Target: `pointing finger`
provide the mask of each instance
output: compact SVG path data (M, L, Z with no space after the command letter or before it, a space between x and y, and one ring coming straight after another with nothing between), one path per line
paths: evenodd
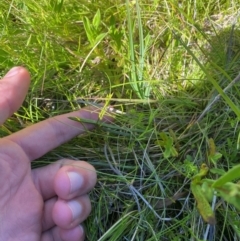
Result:
M81 109L81 110L51 118L26 128L25 129L6 137L5 138L14 142L18 144L24 151L31 161L42 156L51 150L64 143L76 136L94 128L95 124L84 123L80 123L69 119L69 117L75 117L94 120L97 121L99 118L100 109L96 107L89 107ZM104 122L110 122L114 119L106 114L102 120Z

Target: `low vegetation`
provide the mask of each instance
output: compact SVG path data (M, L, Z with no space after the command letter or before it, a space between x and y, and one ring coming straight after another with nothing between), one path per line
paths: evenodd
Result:
M31 88L21 109L0 128L0 136L3 137L47 118L101 102L112 105L120 112L115 115L115 122L108 125L96 124L96 128L93 132L80 136L60 147L33 163L33 168L44 165L62 158L86 160L96 168L98 175L97 187L90 193L93 207L91 215L85 223L87 239L91 241L98 240L136 240L140 241L177 240L240 240L238 171L239 155L239 122L240 112L239 105L240 93L239 89L240 49L239 12L240 3L236 0L214 1L167 0L163 1L150 0L110 0L106 1L48 0L1 0L0 5L0 73L2 77L13 66L18 65L25 66L30 71L32 78Z

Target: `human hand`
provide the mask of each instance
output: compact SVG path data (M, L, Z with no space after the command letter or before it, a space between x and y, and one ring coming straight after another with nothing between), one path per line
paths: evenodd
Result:
M98 120L98 113L96 108L86 108L75 112L51 118L26 128L9 136L0 139L0 241L75 241L84 240L84 232L81 224L88 216L91 210L91 206L89 198L87 194L94 186L96 182L96 173L93 167L89 164L83 161L61 160L47 166L31 170L30 162L77 135L84 133L86 129L91 130L95 125L84 123L84 127L81 123L70 120L68 116ZM29 73L23 67L14 67L0 82L0 125L19 108L23 101L27 92L30 81ZM104 117L103 121L107 122L111 121L111 117Z

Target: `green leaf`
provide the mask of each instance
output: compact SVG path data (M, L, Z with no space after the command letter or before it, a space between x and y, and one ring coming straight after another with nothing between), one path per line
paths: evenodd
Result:
M88 18L86 17L83 18L83 23L86 34L88 39L92 46L94 45L95 39L95 34L94 30L93 30L90 22Z
M230 182L228 182L223 185L224 186L218 187L216 188L216 192L217 190L219 196L220 196L226 201L231 204L233 204L239 211L240 209L240 185Z
M98 35L95 40L95 44L94 45L100 41L104 39L103 38L108 34L106 33L102 33Z
M94 17L92 22L93 26L96 30L98 29L101 22L101 14L99 9L98 9Z
M210 224L213 225L216 223L215 214L214 216L213 210L212 210L210 205L202 190L201 186L192 182L191 185L191 190L197 203L197 208L200 214L204 220L205 221Z
M211 168L210 171L212 174L217 174L221 176L225 174L226 172L222 169L215 168Z
M212 187L215 188L223 186L224 184L240 177L240 165L238 165L234 167L227 172L213 183Z
M209 160L213 163L216 164L216 163L220 158L221 160L222 154L218 152L214 153L216 154L210 155L208 156Z
M203 182L201 186L202 191L205 197L208 201L208 202L212 202L214 194L214 190L208 182L204 180L202 180Z

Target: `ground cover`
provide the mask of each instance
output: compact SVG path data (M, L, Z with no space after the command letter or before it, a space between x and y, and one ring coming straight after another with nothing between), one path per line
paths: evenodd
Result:
M39 1L1 0L0 5L0 72L2 77L11 66L22 65L30 70L32 78L31 87L22 108L0 128L0 137L5 136L46 118L101 102L112 105L125 114L117 113L115 122L104 127L96 123L96 128L93 132L80 136L60 147L33 163L33 168L44 165L63 157L89 161L98 171L98 182L96 187L91 193L93 212L85 224L88 240L236 240L240 240L239 214L233 202L213 195L208 201L214 208L216 224L204 221L198 206L199 200L193 193L192 186L193 180L198 185L202 184L202 178L215 181L225 172L239 163L239 100L240 96L238 80L232 82L239 72L239 53L240 39L238 11L240 4L237 0L227 1L178 1L174 0L156 1L152 0L132 1L114 0L104 1L73 0ZM201 170L202 163L211 170L199 179L195 178ZM238 193L234 197L238 201Z

